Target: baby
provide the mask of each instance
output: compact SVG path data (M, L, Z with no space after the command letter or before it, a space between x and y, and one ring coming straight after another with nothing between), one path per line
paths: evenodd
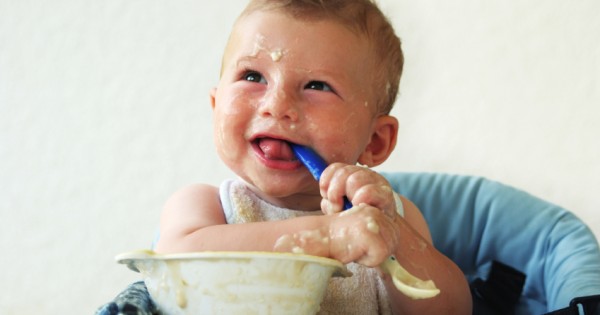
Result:
M375 4L368 0L252 0L235 23L223 56L220 82L210 93L214 117L214 139L218 153L224 163L238 175L239 179L226 181L218 187L202 184L193 185L174 194L168 201L161 217L160 235L155 251L165 253L214 250L225 251L292 251L332 258L347 264L354 276L332 279L321 308L322 314L471 314L471 297L467 282L459 268L433 247L427 225L418 209L409 201L396 195L383 177L368 168L379 165L389 157L396 144L398 121L389 114L397 93L403 62L400 42L390 24ZM376 267L391 255L395 255L400 263L421 279L432 279L442 294L427 300L411 300L395 288L389 276L381 273ZM290 143L311 147L330 164L318 183L293 154ZM344 196L356 207L342 213Z

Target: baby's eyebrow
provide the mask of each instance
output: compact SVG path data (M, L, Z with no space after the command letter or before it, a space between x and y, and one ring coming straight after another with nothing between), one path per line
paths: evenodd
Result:
M237 68L242 68L248 66L252 64L251 60L256 58L254 57L246 56L238 59L235 64Z
M264 59L260 58L262 57L250 55L245 55L247 56L242 56L238 58L235 62L235 67L239 69L240 68L249 68L254 66L261 62Z

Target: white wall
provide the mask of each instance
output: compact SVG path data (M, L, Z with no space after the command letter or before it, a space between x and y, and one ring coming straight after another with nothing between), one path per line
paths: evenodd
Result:
M139 276L113 261L115 253L149 247L163 202L175 189L193 182L217 182L231 175L220 163L212 147L208 90L217 83L220 55L232 22L245 0L224 1L93 0L0 0L0 223L0 265L0 314L28 314L91 313ZM481 175L513 185L572 210L600 235L599 194L600 189L600 107L600 19L600 2L594 0L564 1L535 0L515 1L438 1L380 0L403 39L407 62L395 113L402 124L397 151L383 170L428 171Z

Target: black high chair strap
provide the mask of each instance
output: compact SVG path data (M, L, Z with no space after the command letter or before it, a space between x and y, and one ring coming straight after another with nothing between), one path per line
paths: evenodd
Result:
M551 312L544 314L547 315L600 315L600 295L594 295L590 296L587 296L575 298L571 301L568 307Z
M489 275L487 280L477 279L470 284L473 301L473 315L510 315L514 314L515 308L521 295L525 281L526 275L509 266L493 260Z

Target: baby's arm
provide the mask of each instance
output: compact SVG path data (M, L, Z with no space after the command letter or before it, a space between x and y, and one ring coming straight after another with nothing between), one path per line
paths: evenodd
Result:
M213 186L199 184L187 187L174 194L166 203L160 221L160 236L155 249L158 253L166 253L200 251L272 251L276 241L281 235L298 232L304 230L317 230L328 224L331 219L327 216L309 216L287 220L236 224L227 224L219 198L218 188Z
M388 275L383 275L395 314L471 314L471 296L467 282L461 270L449 259L434 248L428 226L418 208L409 200L402 198L404 217L397 215L393 194L389 183L380 175L366 168L340 164L334 164L323 173L320 183L322 196L327 199L321 203L332 212L341 211L340 200L345 195L355 204L365 203L380 210L369 212L368 216L379 225L378 235L382 241L375 241L357 262L370 266L376 266L391 254L396 256L400 264L417 277L426 280L431 279L441 291L440 295L428 300L411 300L396 289Z
M434 248L428 227L421 213L415 205L406 199L402 198L405 211L405 218L397 218L396 223L400 228L399 242L393 252L398 259L399 263L416 276L425 280L433 280L441 292L438 296L427 300L412 300L399 292L392 283L389 275L384 275L385 284L392 301L392 308L399 314L471 314L472 300L468 284L462 271L448 258Z
M343 262L355 261L374 268L391 254L395 255L401 264L417 277L433 280L441 291L440 295L430 300L418 301L410 300L395 289L388 276L384 277L395 312L405 314L470 314L471 301L467 283L462 273L455 265L432 246L428 228L418 209L408 201L404 199L405 217L401 217L395 213L395 205L392 192L386 180L368 169L363 170L372 173L358 174L355 180L347 180L348 176L338 174L331 182L339 181L352 183L359 188L362 181L369 183L364 190L346 187L325 199L338 201L346 194L353 203L360 203L356 210L342 212L329 205L326 215L301 217L287 220L236 224L226 224L219 198L218 188L206 185L195 185L182 189L169 199L161 216L160 235L155 251L165 253L212 250L219 251L263 251L299 249L311 254L338 259ZM291 241L293 246L286 248L286 241Z

